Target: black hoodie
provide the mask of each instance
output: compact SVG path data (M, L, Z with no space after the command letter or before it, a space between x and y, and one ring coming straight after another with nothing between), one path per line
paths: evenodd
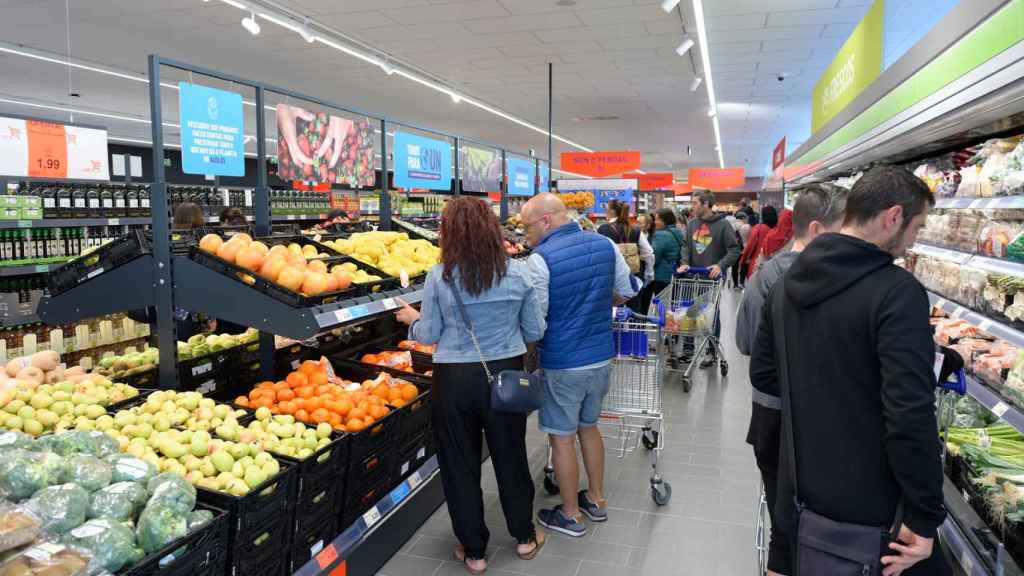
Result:
M934 402L934 347L929 324L929 304L925 290L910 273L894 265L892 256L870 243L841 234L826 234L816 239L797 259L766 303L750 365L752 384L770 394L780 395L776 373L773 300L783 298L800 496L808 508L833 520L881 527L892 524L901 494L905 505L904 524L921 536L934 537L945 516L942 498L942 474ZM784 435L777 512L791 534L795 534L793 492Z

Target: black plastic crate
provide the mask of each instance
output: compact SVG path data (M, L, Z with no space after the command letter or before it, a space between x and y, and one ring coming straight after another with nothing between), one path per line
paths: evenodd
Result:
M229 516L224 510L199 505L198 509L211 510L215 515L214 519L188 535L169 544L160 550L146 557L138 563L120 572L120 576L224 576L227 566L227 559Z
M210 381L218 382L227 374L234 348L212 353L201 357L178 361L178 385L180 390L188 391L195 390L207 391Z
M197 486L198 501L228 511L231 515L231 542L236 543L251 536L267 524L282 524L291 527L290 519L293 509L296 474L295 466L278 458L282 470L279 474L267 480L244 496L239 497Z
M339 528L340 533L350 526L393 489L391 474L383 474L371 484L355 487L350 486L348 490L349 494L345 501L340 514L341 522Z
M316 556L319 552L337 536L339 519L332 510L312 520L306 528L297 530L292 540L290 558L289 573L293 573Z
M283 376L297 369L303 361L320 357L317 350L305 346L301 343L295 343L291 345L275 350L275 374L279 376Z
M297 499L294 514L294 533L298 534L307 530L328 512L331 517L335 517L339 514L340 501L343 497L345 478L342 470L338 474L319 485L307 485L301 498Z
M256 526L247 532L236 536L229 549L229 563L228 576L290 576L289 553L292 536L292 523L284 521L273 521L261 526Z
M115 413L120 410L141 404L141 403L145 402L149 395L156 391L153 389L139 389L139 394L131 398L107 405L107 411L110 413Z
M347 433L334 431L331 436L331 442L316 451L306 459L300 460L285 456L275 454L275 457L293 464L297 472L296 487L296 512L297 520L300 513L307 513L302 507L322 492L325 485L336 484L343 474L348 460L348 453L350 437ZM331 502L336 499L332 497Z
M148 370L137 372L111 379L132 386L140 390L144 388L149 389L153 389L157 386L159 379L159 367L154 367Z
M428 428L424 430L404 443L400 444L392 463L394 480L399 481L406 479L415 471L419 469L434 453L433 447L434 443L432 430Z
M79 257L64 264L46 274L47 288L51 296L56 296L113 268L123 265L128 262L151 252L151 244L138 229L124 236L97 248L90 253Z

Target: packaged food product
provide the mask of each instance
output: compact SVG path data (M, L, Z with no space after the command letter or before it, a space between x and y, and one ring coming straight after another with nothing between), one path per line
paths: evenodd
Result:
M17 507L8 505L0 509L0 553L32 542L41 530L41 520L24 507Z
M91 557L86 551L51 542L39 542L11 557L0 567L0 576L84 576L90 573Z

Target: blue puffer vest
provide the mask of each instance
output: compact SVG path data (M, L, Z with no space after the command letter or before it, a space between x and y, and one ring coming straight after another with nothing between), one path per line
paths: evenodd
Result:
M541 344L540 365L547 369L564 369L581 367L609 360L614 354L612 331L612 315L615 268L615 248L606 238L595 233L582 231L576 223L570 223L553 230L535 250L544 260L550 272L547 330Z

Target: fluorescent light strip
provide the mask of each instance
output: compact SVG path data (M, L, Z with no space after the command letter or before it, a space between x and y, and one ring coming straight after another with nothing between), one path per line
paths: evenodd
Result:
M702 63L704 71L704 80L709 100L709 104L712 110L717 110L717 104L715 96L713 78L709 54L709 46L706 31L702 0L692 0L695 17ZM718 157L720 168L724 168L724 159L722 148L718 115L716 114L712 119L716 143L718 150Z

